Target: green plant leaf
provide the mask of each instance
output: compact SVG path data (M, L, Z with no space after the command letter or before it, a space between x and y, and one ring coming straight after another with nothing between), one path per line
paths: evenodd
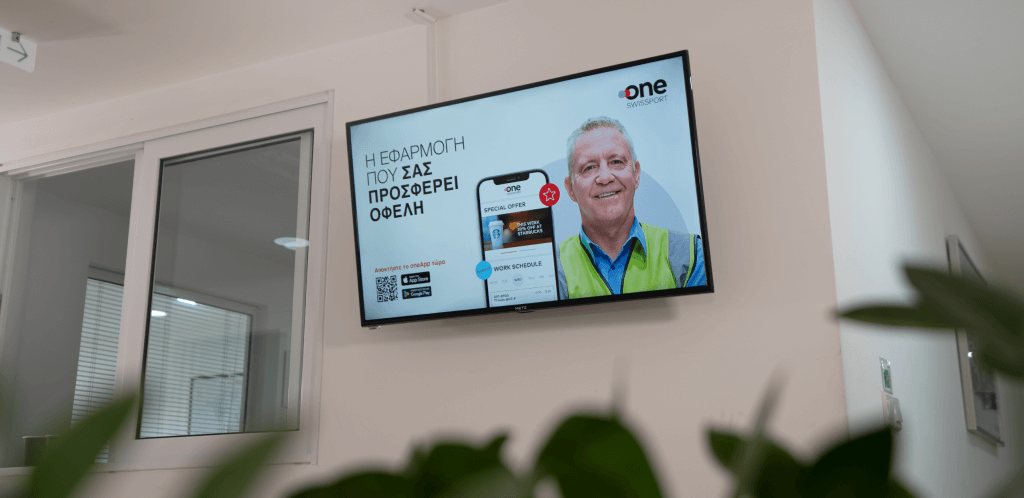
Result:
M929 308L923 307L909 307L893 305L877 305L871 306L858 307L838 312L839 317L857 321L887 326L924 328L950 330L958 325L941 314Z
M894 480L889 480L889 488L887 498L914 498L913 494L903 486Z
M28 486L28 495L33 498L65 498L71 495L82 480L102 449L111 439L126 420L135 402L134 396L117 400L95 412L70 428L53 448L48 449L31 475Z
M555 430L538 456L534 476L539 479L546 475L552 476L557 482L564 498L634 497L639 498L658 497L662 496L659 485L642 446L632 432L616 418L597 415L578 414L568 418Z
M924 302L937 312L942 314L962 327L975 332L994 331L1019 339L1024 331L1024 302L1008 292L995 289L971 279L925 268L907 266L905 270L908 280L919 292Z
M432 498L452 488L454 485L497 467L507 468L501 459L501 450L508 437L506 434L501 434L480 448L457 442L443 442L435 444L427 453L420 449L414 449L406 477L413 485L413 495L417 498Z
M1017 379L1024 379L1024 301L1011 292L989 287L973 279L950 275L945 272L926 268L907 266L905 272L910 282L919 291L920 299L916 306L886 305L861 307L839 312L840 317L871 323L892 326L943 329L955 328L966 329L974 338L976 359L985 366Z
M327 486L305 489L295 494L290 498L325 498L348 497L373 498L405 498L413 496L413 488L411 483L402 476L396 475L385 471L369 470L347 476L333 484Z
M503 433L479 448L459 442L448 441L438 442L428 450L418 447L413 449L407 469L400 475L381 470L366 470L344 477L335 483L325 486L306 489L294 494L291 498L330 498L339 497L382 498L429 497L460 498L478 496L508 496L512 498L525 495L519 494L523 488L501 460L501 450L508 436Z
M808 468L773 440L764 439L765 449L761 465L752 470L753 478L751 485L754 495L760 498L794 498L802 496L801 485ZM710 447L721 465L735 474L739 458L748 442L743 438L733 433L710 429L708 433Z
M277 433L261 437L256 443L249 444L241 449L229 454L225 460L209 474L198 488L195 498L239 498L243 497L261 470L263 465L267 464L284 440L284 434Z
M975 337L976 356L986 366L1017 378L1024 378L1024 307L1024 302L1011 293L988 287L974 280L922 268L906 267L907 276L920 293L926 303L959 324Z
M530 482L518 480L507 467L500 465L487 469L454 484L440 494L438 498L482 498L486 497L517 498L529 498L530 494Z
M733 471L737 455L742 451L742 446L746 443L741 437L731 433L709 429L708 432L709 444L713 453L720 464L728 470Z
M782 388L781 376L776 372L769 381L768 386L759 407L753 430L747 444L743 445L735 456L733 461L736 484L732 497L737 498L748 495L754 488L758 471L763 463L767 446L766 439L767 424L773 412Z
M843 442L825 452L811 467L807 474L806 485L806 496L849 496L853 497L868 496L887 496L890 491L890 474L893 450L893 433L888 427Z
M1024 379L1024 353L1019 350L1010 350L994 348L988 346L982 341L976 341L975 347L979 350L975 352L974 358L978 360L985 369L997 371L1005 375L1019 379Z

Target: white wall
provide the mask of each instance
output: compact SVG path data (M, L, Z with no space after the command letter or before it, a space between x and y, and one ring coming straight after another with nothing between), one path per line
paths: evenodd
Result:
M803 451L846 429L838 328L828 313L836 305L811 3L799 0L773 2L725 1L565 1L519 0L440 21L442 98L456 98L683 49L690 50L716 294L513 315L455 319L366 330L359 328L344 122L426 104L425 29L412 27L139 94L1 127L0 162L201 119L329 89L336 90L328 251L324 367L319 465L276 467L257 495L270 497L368 461L396 465L405 458L411 443L440 434L460 433L480 439L502 428L513 432L508 455L520 465L534 453L556 416L575 406L608 407L616 361L629 366L626 412L642 431L670 496L715 496L725 493L727 479L710 457L704 432L709 423L747 427L770 372L782 368L790 377L773 426L781 437ZM96 474L89 489L89 496L177 496L200 470Z
M855 13L846 0L814 0L829 202L838 300L843 307L869 299L908 299L913 293L903 279L902 264L907 261L946 266L945 236L957 234L974 260L984 269L985 259L936 160L888 76ZM899 399L904 422L899 438L898 471L923 497L978 497L1015 463L1017 455L1021 395L1004 384L999 396L1007 447L997 448L966 430L955 339L952 332L928 333L891 330L845 322L840 325L848 418L852 433L882 422L879 356L891 360L894 395Z

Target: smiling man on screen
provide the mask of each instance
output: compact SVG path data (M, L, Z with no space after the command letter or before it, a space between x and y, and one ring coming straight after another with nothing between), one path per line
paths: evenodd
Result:
M639 222L634 212L634 195L639 185L640 169L631 137L618 120L602 116L588 119L568 139L568 175L564 181L564 187L571 199L578 204L582 221L581 232L558 244L557 271L559 299L569 299L707 285L700 236L673 231Z

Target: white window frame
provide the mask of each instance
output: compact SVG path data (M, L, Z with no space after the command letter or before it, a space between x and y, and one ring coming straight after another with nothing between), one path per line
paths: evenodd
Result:
M39 157L0 164L0 296L7 297L12 285L13 250L17 228L21 180L45 177L135 159L128 251L125 273L115 396L140 391L148 311L161 158L311 129L313 137L308 220L310 244L306 256L305 306L302 315L302 335L295 334L302 347L301 378L298 365L290 376L289 403L298 402L299 430L290 432L284 447L271 463L317 463L318 454L323 333L325 297L331 146L333 138L334 92L330 91L188 124ZM227 450L256 440L262 433L240 433L136 440L138 421L137 410L111 445L111 463L94 465L95 472L188 468L210 466ZM0 301L0 355L4 344L4 331L9 305ZM28 474L31 467L0 468L0 476ZM296 304L303 290L296 289Z

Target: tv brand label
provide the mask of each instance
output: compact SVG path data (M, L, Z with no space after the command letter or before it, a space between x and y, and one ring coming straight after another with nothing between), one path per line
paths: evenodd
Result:
M627 108L633 108L660 103L667 101L668 96L663 94L667 93L667 82L662 79L658 79L654 83L646 82L635 85L630 85L624 90L619 91L618 97L628 99Z

